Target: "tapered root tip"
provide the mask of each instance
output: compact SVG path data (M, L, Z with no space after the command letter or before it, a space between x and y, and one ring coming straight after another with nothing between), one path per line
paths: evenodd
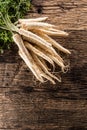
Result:
M62 83L61 82L61 78L59 79L58 77L58 82Z
M69 34L67 32L63 31L62 32L61 34L64 36L68 36Z
M67 49L67 54L71 54L72 53L68 50Z

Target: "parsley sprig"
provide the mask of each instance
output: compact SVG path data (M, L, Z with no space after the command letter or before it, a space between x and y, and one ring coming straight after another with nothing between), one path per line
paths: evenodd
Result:
M5 15L7 14L10 19L12 23L15 23L18 19L23 17L29 10L31 6L31 0L0 0L0 52L2 53L4 49L9 49L12 42L12 38L11 37L12 35L10 31L9 30L5 30L5 24L6 26L5 22L7 21L4 21L3 17L7 16Z

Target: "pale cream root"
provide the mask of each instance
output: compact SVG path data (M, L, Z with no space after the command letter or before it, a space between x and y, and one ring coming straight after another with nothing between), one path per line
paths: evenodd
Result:
M54 85L55 83L55 81L47 74L43 71L36 59L35 55L32 53L33 58L41 73L40 75L46 79L47 79L53 83Z
M34 64L35 64L31 56L25 47L22 39L20 35L18 34L14 34L13 37L14 42L16 43L19 48L19 54L25 62L30 69L36 77L36 78L42 82L44 81L42 79L36 71L35 67L34 69Z
M23 36L23 39L29 41L29 42L33 42L35 44L39 46L52 54L56 55L55 54L57 55L56 51L54 49L51 44L52 43L49 43L37 35L29 31L23 30L25 29L20 29L19 33Z
M38 17L40 18L28 19L19 19L18 22L20 23L33 22L39 22L44 21L49 17Z
M67 49L62 46L57 42L49 36L48 35L43 33L42 31L35 29L32 30L32 31L37 34L43 38L48 42L50 43L59 50L67 54L71 54L71 52Z
M54 25L42 22L21 22L21 25L23 25L27 27L28 29L28 30L37 28L48 29L56 26L54 26Z
M40 49L42 48L36 47L38 50L44 52L46 55L47 53L47 56L53 60L55 62L61 67L64 67L64 63L61 61L60 60L58 56L57 58L57 56L50 53L48 53L44 50Z
M43 70L43 71L49 75L51 77L59 81L60 83L61 81L61 80L52 74L50 74L52 73L48 71L50 70L48 70L46 65L44 65L44 64L39 58L39 57L34 54L33 54L36 60L39 65Z
M41 57L47 61L54 66L54 62L51 60L52 59L48 57L44 52L40 51L28 42L26 41L24 41L25 46L30 50L32 51L37 55Z

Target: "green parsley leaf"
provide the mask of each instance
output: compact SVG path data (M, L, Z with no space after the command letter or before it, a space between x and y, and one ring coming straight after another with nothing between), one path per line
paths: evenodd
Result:
M3 15L3 16L7 14L8 14L8 15L10 19L13 23L17 21L18 19L23 17L29 10L31 6L31 0L0 0L0 13L4 14ZM2 53L4 49L9 49L10 46L13 41L12 40L11 36L12 36L11 32L8 31L1 28L0 29L0 52ZM5 24L4 19L3 21L1 14L0 17L0 27L4 27Z

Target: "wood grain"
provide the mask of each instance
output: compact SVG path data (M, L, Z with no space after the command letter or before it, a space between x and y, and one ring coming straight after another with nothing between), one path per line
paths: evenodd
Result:
M17 54L17 47L13 44L11 51L6 51L4 54L0 55L0 130L87 130L87 29L86 31L87 25L87 0L77 0L79 1L71 0L47 0L49 1L41 0L33 0L32 2L33 6L32 10L29 12L29 16L32 17L45 16L49 16L48 22L58 25L58 28L65 30L69 33L69 37L65 38L56 38L56 42L57 41L65 47L69 49L72 53L69 58L70 68L69 72L65 74L61 74L62 78L62 83L57 82L54 86L49 82L42 84L36 81L32 74L25 64ZM57 75L59 73L54 73ZM58 68L55 69L58 71Z
M34 6L32 14L31 12L31 17L34 16L32 17L43 16L47 16L50 18L47 20L54 24L58 25L59 29L68 30L66 29L75 30L83 30L87 29L87 0L77 0L79 1L73 0L46 0L48 1L42 0L33 0L33 4ZM37 14L38 13L40 14Z

